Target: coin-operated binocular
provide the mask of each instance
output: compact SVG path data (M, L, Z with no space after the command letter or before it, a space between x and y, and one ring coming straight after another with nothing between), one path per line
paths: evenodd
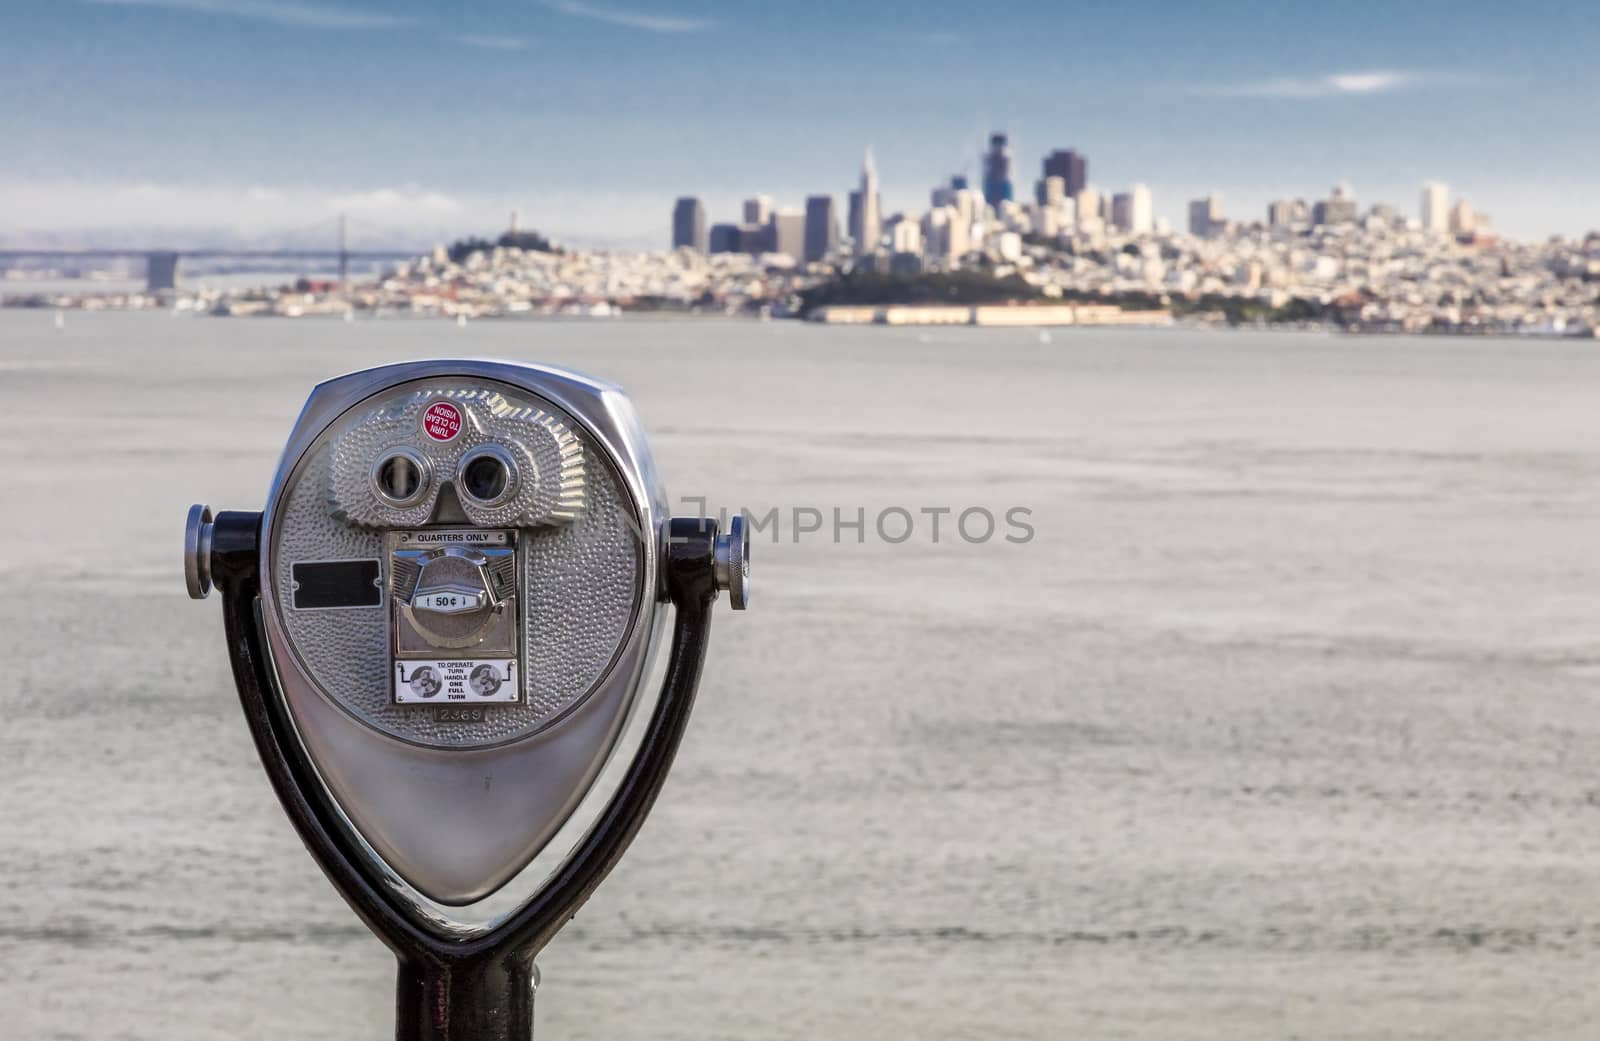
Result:
M245 716L270 780L303 841L344 898L400 959L397 1036L404 1041L527 1041L532 1030L533 959L621 857L660 791L687 721L706 647L712 604L721 589L740 610L748 596L748 537L739 518L722 534L708 518L672 519L634 409L620 389L570 372L511 363L440 361L389 366L343 376L316 387L292 431L262 513L191 509L186 536L186 578L191 596L221 589L228 646ZM662 643L670 648L660 686L647 682L652 657Z

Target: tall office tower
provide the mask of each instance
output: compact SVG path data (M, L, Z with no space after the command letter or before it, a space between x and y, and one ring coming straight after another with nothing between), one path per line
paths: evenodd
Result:
M1065 178L1058 175L1049 175L1042 180L1041 204L1054 208L1062 206L1069 196Z
M833 197L829 195L814 195L807 198L804 219L804 260L811 262L822 260L833 252L838 242L838 228Z
M983 219L986 205L980 192L969 187L956 188L955 206L969 230L973 223Z
M1427 182L1422 186L1421 197L1420 217L1423 230L1443 234L1450 232L1450 211L1448 185L1438 182Z
M1325 225L1329 226L1353 223L1357 218L1356 203L1349 186L1342 184L1336 186L1328 199L1317 202L1312 210L1311 221L1314 225Z
M984 173L983 193L986 203L998 210L1002 202L1014 199L1010 174L1011 163L1006 134L996 133L990 135L988 151L982 157Z
M1296 222L1296 200L1280 199L1269 204L1268 211L1268 224L1273 227L1288 227Z
M1043 161L1043 180L1057 175L1064 179L1066 195L1073 198L1088 185L1087 176L1087 158L1072 149L1052 151Z
M731 253L740 251L740 226L732 223L719 223L711 226L708 238L708 252L713 253Z
M853 190L848 193L848 208L846 228L849 237L853 243L859 243L861 239L861 194L859 190Z
M1135 199L1135 231L1148 234L1154 231L1155 219L1152 196L1148 187L1142 184L1136 184L1133 188Z
M690 197L681 197L676 202L673 213L673 248L687 248L703 253L708 250L708 240L706 220L704 207L698 198Z
M768 248L771 252L786 255L797 261L803 260L805 253L806 225L806 213L797 209L784 209L773 212L769 223Z
M1115 194L1112 198L1110 221L1111 225L1125 232L1136 234L1147 234L1152 230L1153 224L1152 202L1148 188L1142 185L1136 185L1128 192Z
M925 259L947 265L951 257L950 244L950 233L956 214L953 207L946 205L935 205L925 213L921 220Z
M898 213L891 221L888 228L892 253L921 255L923 248L920 222Z
M1132 193L1114 193L1112 197L1112 209L1110 223L1113 227L1123 231L1131 230L1132 207Z
M1449 232L1458 236L1470 236L1476 231L1477 223L1476 216L1471 206L1465 198L1460 198L1451 209L1449 215Z
M762 195L745 200L743 204L743 223L750 224L765 225L769 221L772 211L772 200L770 196Z
M738 244L737 251L754 255L774 251L775 245L773 240L775 229L771 222L764 224L743 223L737 226L738 236Z
M1099 219L1101 206L1099 191L1092 185L1085 185L1074 197L1076 203L1078 220L1081 224L1086 218Z
M859 191L860 197L859 234L855 236L855 251L858 256L878 250L882 233L878 176L876 171L872 152L870 148L865 153Z
M1189 205L1189 233L1197 237L1209 238L1221 232L1226 224L1220 196L1214 194L1201 199L1193 200Z

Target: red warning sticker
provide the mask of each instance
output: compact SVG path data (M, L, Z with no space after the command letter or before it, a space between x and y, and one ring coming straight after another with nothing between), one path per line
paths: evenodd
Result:
M463 423L462 414L456 406L446 401L438 401L427 407L422 418L422 427L427 436L436 441L447 442L453 439L460 433Z

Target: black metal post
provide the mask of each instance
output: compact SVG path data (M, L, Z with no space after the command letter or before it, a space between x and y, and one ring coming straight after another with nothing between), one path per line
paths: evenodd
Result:
M528 1041L532 1037L534 992L536 975L531 951L500 951L482 956L462 959L400 958L396 1006L396 1041Z

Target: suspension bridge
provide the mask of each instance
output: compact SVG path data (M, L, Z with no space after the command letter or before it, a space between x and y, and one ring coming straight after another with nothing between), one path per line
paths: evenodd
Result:
M146 270L146 285L149 292L176 288L180 261L205 259L277 261L298 260L336 262L340 283L347 282L350 262L380 262L410 259L419 253L415 248L352 248L350 241L350 224L380 232L377 226L341 215L280 234L282 241L302 240L335 231L334 241L326 245L298 246L279 246L264 248L209 246L191 248L123 246L109 247L55 247L33 248L13 246L0 247L0 267L8 267L20 261L84 261L144 258Z

